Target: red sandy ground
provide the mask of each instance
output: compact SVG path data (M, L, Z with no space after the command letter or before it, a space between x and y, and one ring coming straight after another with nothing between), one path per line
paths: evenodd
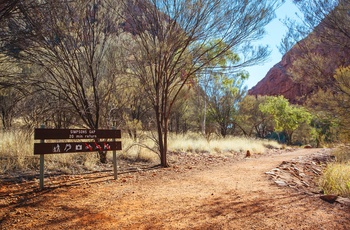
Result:
M0 189L0 229L162 229L350 229L350 208L337 203L328 203L320 199L318 195L310 195L288 187L279 187L273 183L265 173L278 166L283 162L298 157L310 155L325 150L317 149L301 149L289 152L279 152L237 161L230 158L208 156L196 157L189 157L184 154L174 154L172 166L168 168L154 168L146 170L135 169L134 172L124 172L114 181L112 171L94 173L70 176L64 175L45 178L45 190L38 190L38 180L17 183L3 180Z

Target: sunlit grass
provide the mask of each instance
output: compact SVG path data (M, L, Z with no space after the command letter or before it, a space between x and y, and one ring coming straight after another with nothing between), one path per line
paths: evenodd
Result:
M320 181L320 185L325 194L332 194L341 196L346 197L350 197L350 164L342 163L332 163L327 166L327 167L325 171L324 171Z
M169 140L169 150L177 152L202 153L220 154L228 152L245 152L248 150L254 154L261 154L265 152L269 148L282 148L282 146L275 141L264 140L258 139L241 137L237 137L217 138L209 141L201 135L197 134L188 134L184 135L180 135L172 136Z
M40 163L39 156L34 154L34 139L32 134L19 130L13 131L1 132L0 135L1 142L0 143L0 173L28 171L29 170L38 170ZM94 170L98 162L98 157L96 153L71 153L69 154L45 154L45 162L44 160L45 169L51 171L60 171L64 173L75 173L80 172L83 170Z
M328 164L320 180L319 184L321 188L325 194L332 194L350 198L350 146L343 146L336 149L333 153L335 157L336 162Z
M155 150L155 144L149 139L143 139L141 142L140 140L136 141L132 140L131 138L123 137L121 141L122 141L122 146L123 150L122 151L118 153L118 157L127 160L134 161L151 162L155 162L159 161L159 157L154 150L153 152L152 149ZM110 155L110 160L112 157L110 153Z
M202 153L230 156L234 152L244 153L248 150L253 154L257 154L264 153L267 148L279 148L283 147L274 141L252 139L239 137L217 138L209 141L202 135L194 133L189 133L185 135L170 135L168 143L168 151L171 152ZM1 164L0 173L17 172L39 169L39 156L33 154L33 149L34 143L33 134L24 132L19 130L13 131L1 132L0 135L1 140L0 145L0 162ZM73 174L78 173L84 170L98 170L99 160L97 153L69 153L67 154L45 154L45 170L52 171L56 171ZM154 142L149 137L145 136L141 139L134 141L126 136L121 139L123 151L117 151L117 158L134 162L144 162L159 163L159 156L157 153L157 148ZM112 163L112 152L108 152L108 159Z

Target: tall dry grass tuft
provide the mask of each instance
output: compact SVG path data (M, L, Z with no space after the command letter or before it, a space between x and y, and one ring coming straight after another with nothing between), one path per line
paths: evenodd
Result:
M350 164L338 163L332 163L327 166L327 167L322 176L320 180L320 185L325 194L330 194L337 195L345 197L350 197Z
M4 131L0 133L0 137L1 141L0 144L0 159L1 165L0 172L5 173L9 171L25 170L35 168L39 166L39 160L33 156L33 140L28 137L29 135L22 131L16 131L12 130L10 131Z
M328 164L320 179L319 184L321 188L325 194L330 194L337 195L350 198L350 146L344 146L336 149L333 154L335 155L336 162Z

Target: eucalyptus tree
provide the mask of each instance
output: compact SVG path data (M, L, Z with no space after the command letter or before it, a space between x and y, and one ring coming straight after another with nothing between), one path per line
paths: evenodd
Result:
M250 43L264 36L264 28L275 16L274 11L282 1L276 0L251 1L241 0L236 1L222 0L214 0L210 1L204 0L124 0L123 5L124 25L135 38L136 44L128 53L130 54L129 71L132 76L138 79L145 89L145 95L152 105L157 127L157 143L162 166L168 166L167 157L167 144L169 119L174 105L181 91L196 75L213 61L221 57L230 50L242 56L241 63L227 67L227 69L254 64L259 61L261 56L266 56L268 47L252 47ZM212 49L218 49L216 53L209 58L205 58ZM220 44L225 44L221 48Z
M269 96L260 96L246 95L243 100L239 104L239 109L236 124L239 129L243 135L248 136L254 136L260 138L265 138L273 129L273 120L269 114L265 114L260 111L259 106L265 102Z
M205 136L207 127L206 123L207 117L207 108L210 107L210 113L212 120L217 122L220 126L222 136L226 136L228 126L233 117L226 117L232 115L231 111L234 109L234 103L232 103L232 99L240 95L236 93L239 92L244 80L248 78L248 74L243 71L235 73L239 68L231 68L240 61L240 57L231 50L229 50L219 57L213 60L210 59L223 49L222 48L226 46L222 41L214 40L209 42L206 48L212 47L214 44L218 44L202 57L202 61L206 61L211 60L197 75L198 92L203 98L204 105L202 115L202 132ZM225 118L223 118L223 107L226 112ZM266 55L261 55L260 58L263 59ZM224 101L229 104L224 105ZM241 87L235 87L239 85Z
M271 96L266 98L266 99L263 103L259 105L259 108L262 113L271 115L274 122L274 130L278 132L284 132L287 134L287 138L288 144L292 144L292 136L295 130L300 126L304 124L310 124L312 117L311 113L310 113L304 108L300 106L290 105L287 99L282 96Z
M243 87L245 76L243 72L242 75L231 77L221 74L213 76L213 81L210 88L207 91L209 106L208 112L208 116L211 120L216 122L219 126L220 130L220 134L224 137L228 135L230 130L234 131L236 125L236 121L238 114L238 109L239 103L243 98L246 92L246 88Z

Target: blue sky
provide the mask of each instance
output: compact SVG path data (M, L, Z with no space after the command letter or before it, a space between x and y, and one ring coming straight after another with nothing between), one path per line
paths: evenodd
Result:
M264 64L250 67L245 69L250 73L249 79L245 82L248 88L249 89L256 85L259 81L263 79L269 70L276 64L282 60L282 54L278 50L277 46L279 45L281 40L286 33L287 29L280 20L284 20L286 16L291 17L295 16L295 12L298 11L296 7L291 0L287 0L276 12L276 18L267 25L266 29L267 33L263 39L257 44L269 45L272 52L268 60Z

